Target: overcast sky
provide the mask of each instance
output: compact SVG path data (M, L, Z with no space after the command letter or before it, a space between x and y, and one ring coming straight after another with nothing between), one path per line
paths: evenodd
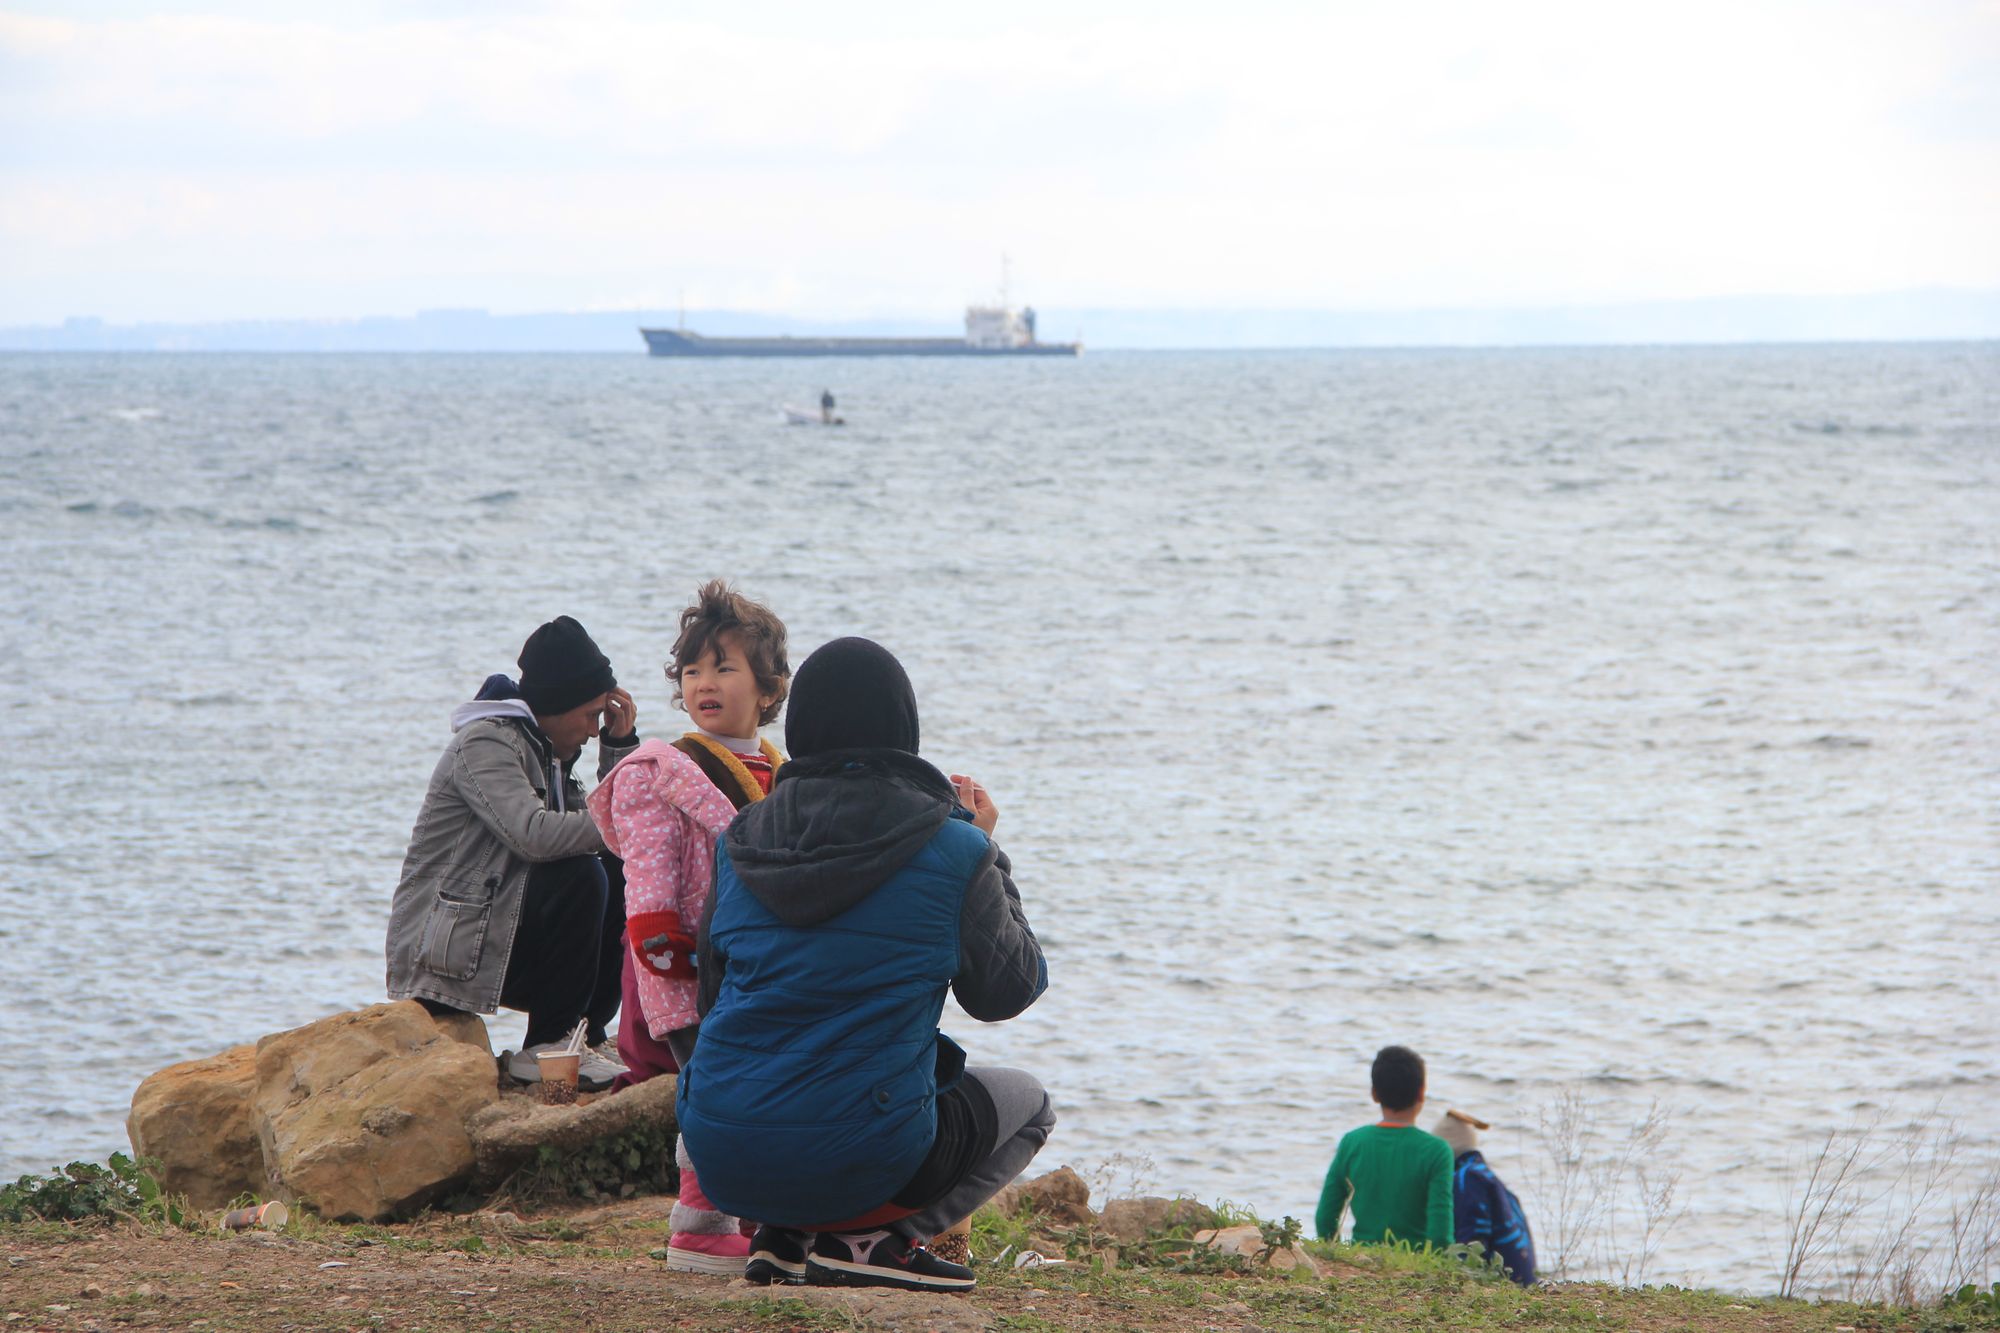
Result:
M1471 0L1385 3L899 4L349 3L326 5L0 1L0 325L96 314L116 321L399 314L448 305L524 310L721 307L823 316L912 314L943 320L997 287L1001 253L1013 255L1015 297L1063 307L1484 308L1722 295L2000 287L2000 0L1630 4Z

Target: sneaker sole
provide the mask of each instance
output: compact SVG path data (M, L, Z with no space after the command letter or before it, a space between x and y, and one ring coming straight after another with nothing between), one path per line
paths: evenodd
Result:
M670 1247L664 1265L670 1270L716 1276L734 1277L747 1275L745 1258L725 1255L715 1255Z
M901 1270L828 1259L815 1255L807 1262L807 1283L829 1286L890 1287L905 1290L948 1293L969 1291L976 1286L976 1278L959 1279L914 1275Z
M805 1285L808 1281L805 1263L791 1263L781 1260L770 1254L760 1252L752 1255L742 1272L745 1279L755 1284L766 1285Z

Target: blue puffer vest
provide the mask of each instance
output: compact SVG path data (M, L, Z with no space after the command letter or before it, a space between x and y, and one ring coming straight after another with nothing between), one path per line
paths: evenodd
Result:
M959 1081L964 1053L937 1030L945 993L959 966L959 921L965 889L990 848L986 835L961 819L948 819L914 857L854 906L813 926L787 926L747 889L720 843L708 938L723 979L715 1003L702 1022L695 1057L681 1076L676 1107L681 1132L705 1191L723 1212L779 1225L810 1226L854 1217L889 1201L923 1162L937 1134L936 1095Z

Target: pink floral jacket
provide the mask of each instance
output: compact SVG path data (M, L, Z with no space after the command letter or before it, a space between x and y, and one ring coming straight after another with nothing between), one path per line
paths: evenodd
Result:
M735 806L686 754L663 740L649 739L616 765L589 795L587 805L608 849L625 860L627 921L659 913L680 929L667 929L673 943L648 948L632 938L637 991L647 1031L656 1039L698 1023L692 946L711 891L715 841L735 816Z

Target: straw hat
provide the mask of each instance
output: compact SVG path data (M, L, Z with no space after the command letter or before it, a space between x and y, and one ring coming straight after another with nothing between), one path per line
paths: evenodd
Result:
M1456 1109L1447 1110L1430 1132L1449 1143L1455 1158L1478 1149L1478 1133L1492 1128L1489 1123Z

